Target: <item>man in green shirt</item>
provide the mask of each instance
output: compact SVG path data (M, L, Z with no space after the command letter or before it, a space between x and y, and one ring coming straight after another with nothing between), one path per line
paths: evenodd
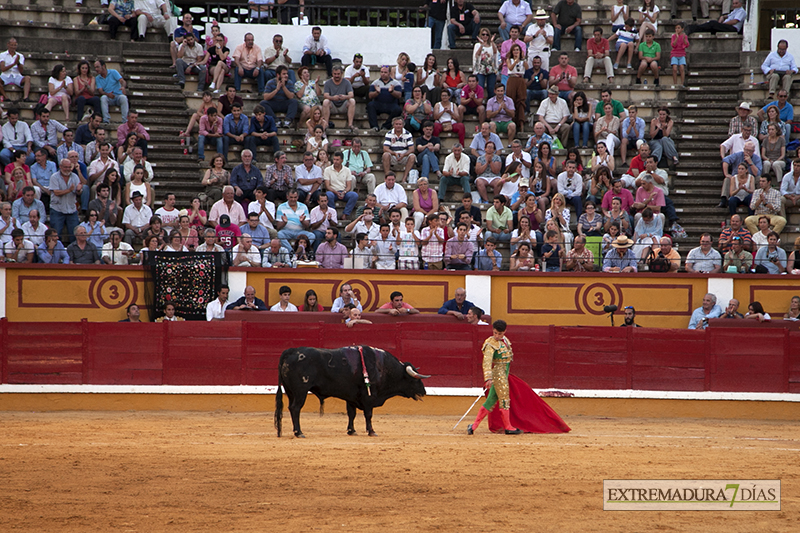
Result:
M639 48L639 54L640 64L637 75L636 84L641 84L641 78L649 68L654 73L654 85L659 86L659 62L661 58L661 46L656 42L654 42L654 33L652 29L648 29L645 33L645 42L640 43Z
M627 116L626 110L622 103L612 98L612 93L611 89L604 89L601 93L601 101L598 102L595 108L595 120L599 120L604 114L604 107L606 103L610 103L613 108L613 115L619 118L621 123Z
M505 195L496 195L493 200L493 206L489 208L486 214L486 227L488 236L492 236L499 241L510 241L513 228L513 215L510 209L505 206L506 200Z

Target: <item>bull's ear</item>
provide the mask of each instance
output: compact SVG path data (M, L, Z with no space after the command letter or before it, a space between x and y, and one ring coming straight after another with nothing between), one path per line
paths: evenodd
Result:
M411 365L407 365L406 368L407 373L412 377L416 378L417 379L424 379L432 377L429 375L422 375L415 371Z

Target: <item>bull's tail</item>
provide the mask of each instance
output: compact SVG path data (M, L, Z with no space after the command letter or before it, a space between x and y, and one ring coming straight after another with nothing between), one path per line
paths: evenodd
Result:
M277 431L277 436L281 438L282 428L282 415L283 405L282 382L281 376L279 370L278 383L275 400L274 425Z
M319 412L321 418L324 414L324 398L320 397L320 407Z

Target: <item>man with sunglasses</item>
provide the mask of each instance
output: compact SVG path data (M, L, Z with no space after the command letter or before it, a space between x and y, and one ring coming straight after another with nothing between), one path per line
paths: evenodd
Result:
M640 325L635 323L636 309L632 306L627 306L623 308L624 312L624 321L621 327L641 327Z
M297 80L295 73L291 68L292 62L292 58L290 57L288 48L283 47L283 35L277 34L273 36L272 46L268 47L263 50L264 66L264 81L267 82L277 76L277 68L280 66L286 66L288 73L288 78L290 82L290 87L293 88Z
M779 111L779 119L784 122L784 135L787 142L790 138L792 127L792 122L794 114L793 107L788 101L788 93L784 88L779 89L777 94L778 100L769 103L759 110L757 115L760 122L766 120L766 110L771 106L776 106Z

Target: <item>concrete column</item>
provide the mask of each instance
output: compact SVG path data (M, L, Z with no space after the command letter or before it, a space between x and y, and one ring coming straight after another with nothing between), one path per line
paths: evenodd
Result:
M734 297L733 288L734 290L734 285L733 278L727 277L708 277L708 284L707 293L715 294L717 297L717 303L724 310L727 305L729 300Z
M465 287L467 294L467 299L483 310L486 314L491 314L491 295L492 287L491 285L492 277L487 275L466 275Z

